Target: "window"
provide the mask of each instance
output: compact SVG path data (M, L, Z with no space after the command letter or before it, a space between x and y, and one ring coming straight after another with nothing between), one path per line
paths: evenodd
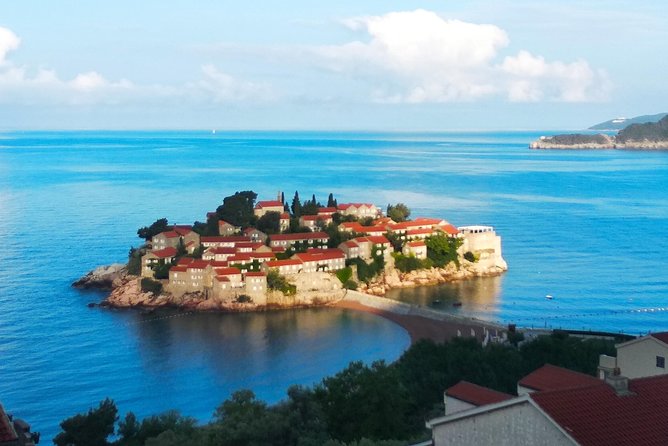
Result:
M665 357L661 356L656 356L656 367L659 368L665 368Z

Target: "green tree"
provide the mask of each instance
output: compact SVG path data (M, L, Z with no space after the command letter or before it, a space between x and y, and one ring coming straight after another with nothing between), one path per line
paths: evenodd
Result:
M101 402L96 409L91 409L85 414L78 414L61 422L60 426L62 430L53 440L54 444L58 446L108 446L107 438L114 433L115 424L117 420L117 409L115 403L108 398Z
M457 250L462 245L462 240L458 238L443 236L445 235L433 235L425 239L425 243L427 246L427 256L432 261L434 266L439 267L443 267L453 261L458 267L459 265Z
M405 388L399 379L399 375L394 367L386 365L383 361L376 361L369 367L360 362L354 362L333 377L325 378L321 384L315 387L315 395L322 407L325 414L330 435L337 440L348 441L358 440L364 437L377 440L406 437L407 427L406 421L410 408L408 396Z
M145 250L141 248L135 248L131 247L128 254L128 259L127 266L128 274L135 275L141 275L141 257L145 254Z
M115 446L141 446L147 444L151 438L155 444L168 444L167 439L172 438L186 440L193 435L196 427L196 420L192 418L181 416L178 411L172 410L161 414L148 417L144 419L139 423L133 413L129 411L124 420L120 422L118 432L121 437Z
M291 207L292 215L293 217L298 219L302 214L301 213L301 204L299 196L298 191L295 191L295 194L292 201Z
M280 232L280 213L271 211L273 212L268 212L258 219L256 226L257 229L268 234L275 234Z
M165 217L157 220L148 227L143 227L137 230L138 236L148 241L154 236L168 229L168 221Z
M387 208L386 215L396 222L401 222L406 221L409 217L411 213L410 209L403 203L397 203L396 205L392 205L388 204Z
M225 197L222 205L217 208L216 213L219 219L224 220L235 226L239 226L243 228L250 226L254 221L254 205L257 194L252 191L237 192L231 196Z
M337 207L337 203L332 193L330 193L328 197L327 206L328 207Z

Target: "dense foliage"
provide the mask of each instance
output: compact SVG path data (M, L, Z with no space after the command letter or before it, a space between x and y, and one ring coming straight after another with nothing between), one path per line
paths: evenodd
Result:
M614 354L614 343L610 341L569 337L561 332L523 344L519 349L506 345L491 344L484 347L472 339L456 339L446 344L436 344L430 341L420 341L407 350L398 361L389 365L381 361L368 365L354 361L344 370L312 387L293 386L288 390L286 399L271 406L257 399L250 389L236 392L216 409L212 423L196 427L193 420L173 412L147 418L140 423L131 412L119 424L115 446L166 446L187 444L194 446L251 446L268 444L282 446L397 446L429 437L424 426L424 420L443 414L442 395L444 390L462 379L509 393L514 393L518 379L547 362L594 375L599 354ZM57 445L107 445L107 439L114 431L116 409L111 400L105 400L98 408L61 422L62 431L54 440Z
M286 295L291 295L296 293L296 286L289 283L285 277L279 273L277 269L270 269L267 274L267 287L271 290L276 290L281 292Z
M616 140L621 143L626 143L630 141L641 141L645 140L652 141L668 141L668 115L655 123L633 124L619 131Z
M403 203L397 203L396 205L392 205L388 204L386 212L386 215L394 221L397 222L401 222L406 221L409 217L411 213L410 209Z
M233 195L224 198L223 204L216 209L216 213L219 219L227 222L234 226L238 226L244 228L252 225L255 219L254 212L255 199L257 198L257 194L252 191L237 192Z
M392 253L395 261L395 266L399 271L404 272L408 272L420 269L427 269L432 267L433 265L432 261L429 258L425 259L419 259L412 255L407 256L400 253Z
M141 257L145 254L145 250L141 248L135 248L131 247L128 254L128 259L127 266L128 274L135 275L141 275Z
M280 213L272 211L266 213L261 217L257 221L255 227L259 230L267 234L275 234L280 232Z
M138 236L146 240L150 240L154 236L168 229L168 221L165 217L157 220L148 227L144 227L140 228L137 232Z
M432 261L434 267L443 267L453 261L459 267L459 262L457 250L462 244L462 240L458 238L443 236L445 235L433 235L426 238L425 243L427 246L427 258Z
M159 295L162 291L163 287L161 282L145 277L141 279L140 285L143 292L149 292L155 295Z

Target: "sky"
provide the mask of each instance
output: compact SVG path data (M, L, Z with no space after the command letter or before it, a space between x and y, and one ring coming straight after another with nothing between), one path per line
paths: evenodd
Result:
M117 0L113 2L25 0L0 3L0 130L81 129L357 130L436 131L458 130L579 129L616 117L668 112L668 1L629 0L383 1L378 0L322 2L287 0L280 2Z

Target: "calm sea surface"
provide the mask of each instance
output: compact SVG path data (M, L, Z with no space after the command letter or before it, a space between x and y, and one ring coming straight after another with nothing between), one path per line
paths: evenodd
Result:
M668 153L609 151L529 151L526 144L541 133L451 133L429 134L331 133L81 132L0 133L0 399L5 407L31 422L49 443L61 419L86 409L108 395L116 400L122 414L131 410L142 416L173 408L206 422L217 405L238 388L252 388L260 398L273 402L282 399L289 384L313 384L355 360L395 360L410 343L406 332L381 318L340 310L324 309L243 315L151 315L86 307L87 302L100 300L103 295L73 290L68 284L99 264L123 261L130 246L138 244L136 229L164 216L174 223L190 223L216 207L225 195L250 188L269 200L281 189L289 199L297 189L305 199L313 193L323 202L332 191L340 201L370 201L384 207L388 203L405 202L416 216L441 216L456 225L492 224L503 238L504 255L511 269L503 276L437 287L394 292L390 297L472 317L526 326L598 329L636 333L668 329Z

